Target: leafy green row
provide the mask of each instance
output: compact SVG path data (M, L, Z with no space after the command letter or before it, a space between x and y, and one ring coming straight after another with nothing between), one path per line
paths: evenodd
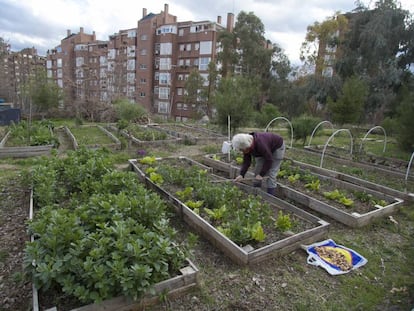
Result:
M166 203L156 194L145 189L132 172L122 172L113 170L107 154L104 150L93 151L82 148L65 158L52 158L37 166L32 173L32 177L35 203L39 208L29 226L30 233L34 235L35 240L27 245L25 251L25 267L32 276L36 286L45 290L52 288L60 288L67 294L75 296L83 303L95 302L121 295L136 299L149 290L153 284L169 278L185 264L185 254L174 244L175 232L168 224Z
M218 184L212 183L205 171L196 166L178 165L166 162L156 165L159 163L152 163L152 167L146 169L146 173L150 175L151 180L156 183L161 183L165 186L173 185L182 189L175 193L188 207L192 208L194 212L206 219L221 232L238 245L244 245L251 243L263 242L266 237L264 230L265 227L270 227L284 231L290 229L291 223L286 214L283 222L277 221L283 219L283 217L279 217L275 220L272 216L272 210L269 205L260 197L253 195L248 195L236 186L226 183L222 183ZM149 161L144 160L148 165ZM278 215L283 216L283 212Z
M31 146L52 145L55 147L59 147L59 141L57 137L53 134L53 123L49 121L45 120L43 121L39 121L33 122L30 126L25 122L20 122L9 126L10 135L7 141L7 147L26 146Z

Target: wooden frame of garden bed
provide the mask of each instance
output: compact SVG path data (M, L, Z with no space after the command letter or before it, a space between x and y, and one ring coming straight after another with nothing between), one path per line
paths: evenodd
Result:
M133 143L139 146L155 146L162 145L170 143L179 143L183 140L182 139L171 135L167 133L168 139L158 140L144 141L146 140L140 140L133 136L133 135L129 134L124 130L123 130L119 133L124 137L131 140L132 142ZM108 128L112 131L118 131L117 127L112 126L108 126ZM151 129L154 129L152 126ZM158 129L154 128L157 130L160 130ZM149 128L148 125L147 128Z
M403 199L392 196L385 193L339 179L335 176L325 175L314 173L320 178L333 184L338 187L344 188L348 190L364 191L377 197L393 203L383 207L376 204L375 210L362 214L354 212L348 212L335 207L294 189L282 183L278 179L278 195L303 205L322 214L326 215L342 223L351 227L362 227L371 223L375 220L394 213L404 203ZM239 167L234 165L217 160L212 159L212 155L205 155L202 160L204 164L212 168L228 174L230 178L234 178L239 170ZM252 172L248 172L245 176L254 177Z
M267 202L276 208L288 211L305 221L312 223L315 227L311 229L298 233L287 234L285 238L260 248L256 249L249 245L242 248L236 244L220 232L213 226L173 195L161 187L152 182L140 168L136 159L129 160L131 170L137 173L140 179L150 188L155 190L163 196L170 204L174 206L175 210L183 219L186 223L218 248L232 260L240 265L253 265L275 256L285 254L299 248L303 245L315 242L326 237L330 224L313 215L302 210L295 206L277 198L263 193L264 196L268 196ZM245 193L257 194L258 189L254 189L245 185L237 184ZM187 157L176 157L179 159L184 159L196 165L205 166ZM162 158L157 159L162 161Z
M121 148L121 141L110 132L98 124L96 127L100 129L103 133L111 139L114 143L110 144L96 145L87 145L84 147L91 149L104 147L116 150L120 150ZM77 142L76 138L67 126L65 126L64 129L66 133L69 137L75 150L79 148L78 142ZM95 125L87 125L82 127L85 127L83 128L91 127L95 127Z
M154 305L160 302L160 295L164 295L172 299L184 295L198 285L198 277L199 271L195 265L188 259L187 260L188 265L180 269L179 275L160 282L154 285L154 294L150 295L146 295L141 299L136 301L122 296L106 300L99 303L95 303L75 308L69 311L99 311L103 310L108 311L119 311L140 310L144 310L146 307ZM37 288L33 285L32 287L33 291L32 297L33 311L39 311L38 292ZM33 191L31 191L30 197L29 216L29 220L33 219L34 212ZM55 306L45 311L59 311ZM31 235L31 242L35 238Z
M0 158L24 158L38 156L46 155L50 155L52 148L53 150L53 145L31 146L24 146L8 147L4 147L11 132L9 130L0 143Z
M313 165L306 163L289 159L291 161L296 165L303 169L307 169L320 175L328 176L336 179L341 180L367 188L392 196L402 199L408 202L414 202L414 193L404 192L368 181L349 175Z
M403 180L405 176L406 172L404 172L400 169L395 168L393 169L392 167L378 164L373 164L366 161L360 160L356 160L339 156L335 154L327 153L325 152L324 156L334 160L336 162L344 165L357 167L364 169L370 169L374 168L381 171L385 174L394 176ZM306 146L300 151L308 152L322 156L322 150L318 148L322 146ZM375 156L376 158L381 159L387 159L392 161L396 161L402 166L408 166L408 162L398 159L391 159L379 156ZM413 180L414 177L413 172L408 177ZM351 155L348 156L352 157Z
M187 141L191 143L196 144L200 142L221 142L228 139L226 137L215 133L204 130L199 129L195 127L191 127L180 124L170 124L150 124L149 127L165 132L170 135L183 139L183 143ZM180 132L170 129L171 125L178 128L182 128L183 132ZM192 135L189 131L194 131L201 135Z

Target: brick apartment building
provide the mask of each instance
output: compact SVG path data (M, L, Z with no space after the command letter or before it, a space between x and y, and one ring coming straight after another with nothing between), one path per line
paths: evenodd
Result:
M68 30L67 35L56 48L47 53L47 69L48 77L53 78L66 94L66 100L76 104L74 108L79 109L80 105L93 105L100 102L110 102L116 98L125 97L132 101L142 105L150 112L165 118L171 118L178 121L184 121L192 117L196 109L196 104L187 104L184 100L184 89L185 83L193 69L198 69L201 76L208 78L208 63L216 61L219 48L217 40L219 32L226 29L232 32L234 21L233 13L228 13L226 27L221 25L221 17L217 16L217 21L195 21L177 22L177 17L170 14L168 4L164 4L164 10L158 14L148 13L145 8L136 28L122 30L110 36L108 41L97 41L95 34L85 34L82 27L77 35Z
M25 89L29 88L29 84L38 74L44 70L46 63L46 58L38 55L36 48L26 48L18 52L10 52L8 48L1 50L0 77L0 97L8 103L12 103L14 107L22 109L24 113L29 111L29 102L27 96L25 96Z

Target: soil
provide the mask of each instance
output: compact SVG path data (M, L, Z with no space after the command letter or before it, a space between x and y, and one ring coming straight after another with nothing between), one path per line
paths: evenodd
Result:
M414 307L414 266L412 258L414 254L414 219L402 211L375 224L366 228L352 229L323 216L317 215L332 224L329 235L338 243L354 249L368 258L368 265L343 276L332 277L325 270L306 264L307 255L304 250L298 249L286 255L269 259L258 265L250 267L241 267L235 264L205 239L198 236L190 258L199 270L199 287L183 296L172 299L165 299L157 305L146 309L154 311L169 310L197 311L218 310L228 311L283 310L383 310L403 311L410 310ZM18 166L5 164L0 167L0 310L21 311L31 310L32 287L30 282L25 281L22 270L24 245L28 238L25 224L28 218L28 193L19 174ZM204 153L199 146L183 146L170 152L176 154L192 156ZM190 239L192 231L176 216L173 221L182 239ZM365 306L365 300L375 299L369 296L372 288L382 288L382 299L374 298L381 303ZM404 267L407 275L400 272ZM386 253L378 252L386 249ZM346 303L342 308L340 303ZM400 282L398 278L406 280Z

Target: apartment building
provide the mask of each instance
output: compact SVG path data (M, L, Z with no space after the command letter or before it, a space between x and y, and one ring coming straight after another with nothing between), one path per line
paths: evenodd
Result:
M84 33L83 27L78 34L73 34L68 30L67 37L62 40L60 45L47 54L47 68L49 77L55 79L56 83L65 90L67 97L66 105L70 102L77 102L75 109L81 109L83 105L97 104L101 102L110 102L118 98L126 98L143 106L150 112L165 118L171 118L178 121L192 118L197 110L197 103L184 103L185 83L193 69L197 69L201 75L207 78L209 61L217 61L217 52L219 48L217 40L219 32L226 29L232 31L235 16L229 12L227 16L227 27L222 26L220 15L216 21L195 21L177 22L177 17L169 13L169 6L165 3L164 8L159 14L147 13L147 9L143 8L142 17L138 22L136 27L120 31L110 36L108 41L97 41L94 33L90 35Z
M15 108L20 108L24 113L28 113L30 108L30 103L25 91L29 88L30 83L35 79L38 74L43 74L46 62L46 58L38 55L37 50L34 48L26 48L18 52L12 52L8 49L2 50L0 69L0 98L3 98L7 102L13 103Z

